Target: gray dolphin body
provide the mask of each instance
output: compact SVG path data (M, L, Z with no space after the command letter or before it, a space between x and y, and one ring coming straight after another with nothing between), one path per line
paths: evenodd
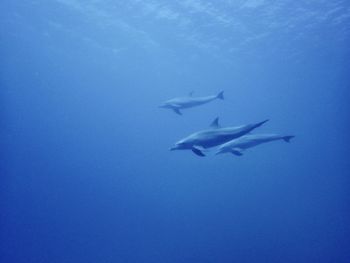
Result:
M181 110L201 105L208 103L217 99L222 99L220 100L224 100L223 91L215 95L211 96L199 97L192 97L192 93L190 93L188 97L178 98L176 98L166 101L161 105L159 107L173 110L176 114L182 115L182 114Z
M279 140L283 140L286 142L290 142L291 139L295 137L295 136L290 135L286 136L283 136L275 134L263 134L259 135L246 135L241 137L237 139L232 140L220 146L215 154L230 153L239 156L243 155L244 150L261 144Z
M210 129L205 130L194 133L183 139L177 142L170 150L191 150L199 156L206 156L203 152L204 149L214 147L240 137L248 133L268 121L268 120L253 124L244 125L236 127L230 127L222 128L219 126L218 117L212 123Z

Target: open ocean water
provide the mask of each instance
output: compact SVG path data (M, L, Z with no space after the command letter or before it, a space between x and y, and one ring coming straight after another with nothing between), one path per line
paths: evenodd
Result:
M350 151L349 147L350 77L350 2L346 0L210 0L128 0L0 0L0 263L9 263L230 263L278 262L285 263L350 263ZM233 126L271 119L254 132L288 134L297 136L289 143L275 142L247 150L243 156L225 155L198 157L190 151L169 151L176 141L198 130L206 129L215 117L220 117L221 126ZM193 96L206 96L223 91L226 99L183 111L182 117L158 106L167 99L184 96L193 91Z

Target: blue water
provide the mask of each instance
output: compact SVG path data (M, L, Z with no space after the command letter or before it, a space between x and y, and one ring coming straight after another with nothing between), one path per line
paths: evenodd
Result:
M349 102L350 98L350 3L346 0L303 0L299 1L239 0L119 1L103 0L1 0L0 5L0 140L1 144L0 237L0 263L146 262L231 262L350 262ZM222 126L232 126L270 119L258 132L297 135L290 144L277 142L250 149L241 157L230 155L199 157L188 151L169 151L169 147L184 136L207 127L219 115ZM196 96L216 94L223 89L226 99L183 111L183 117L157 106L164 101L193 91Z

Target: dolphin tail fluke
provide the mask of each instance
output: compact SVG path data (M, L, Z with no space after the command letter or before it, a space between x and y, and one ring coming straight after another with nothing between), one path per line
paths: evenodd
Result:
M296 136L291 135L293 136L284 136L283 139L284 141L289 143L291 139L295 137Z
M269 121L269 119L267 119L263 121L256 124L256 127L259 127L265 123Z
M217 96L218 99L224 100L224 91L222 91L218 93Z
M182 115L182 113L179 109L175 108L173 110L176 114L181 115Z

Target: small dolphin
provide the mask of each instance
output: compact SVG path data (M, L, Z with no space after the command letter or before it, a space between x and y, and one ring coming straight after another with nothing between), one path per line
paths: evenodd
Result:
M296 136L292 136L294 135L283 136L275 134L260 134L256 135L246 135L241 137L237 139L232 140L220 146L217 151L216 154L229 153L239 156L243 155L243 151L246 149L265 143L271 142L272 141L283 140L286 142L290 142L290 140Z
M216 95L201 97L194 97L192 96L193 92L190 93L188 97L176 98L166 101L161 105L158 107L162 108L171 109L176 113L182 116L182 112L180 110L197 106L208 103L214 100L219 99L224 100L223 91L222 91Z
M194 133L183 139L177 142L174 147L170 148L170 150L192 150L196 155L201 156L206 156L203 152L206 148L217 146L232 140L240 137L248 133L268 121L268 120L253 124L244 125L236 127L231 127L221 128L219 124L219 120L217 117L211 124L209 129L201 131Z

